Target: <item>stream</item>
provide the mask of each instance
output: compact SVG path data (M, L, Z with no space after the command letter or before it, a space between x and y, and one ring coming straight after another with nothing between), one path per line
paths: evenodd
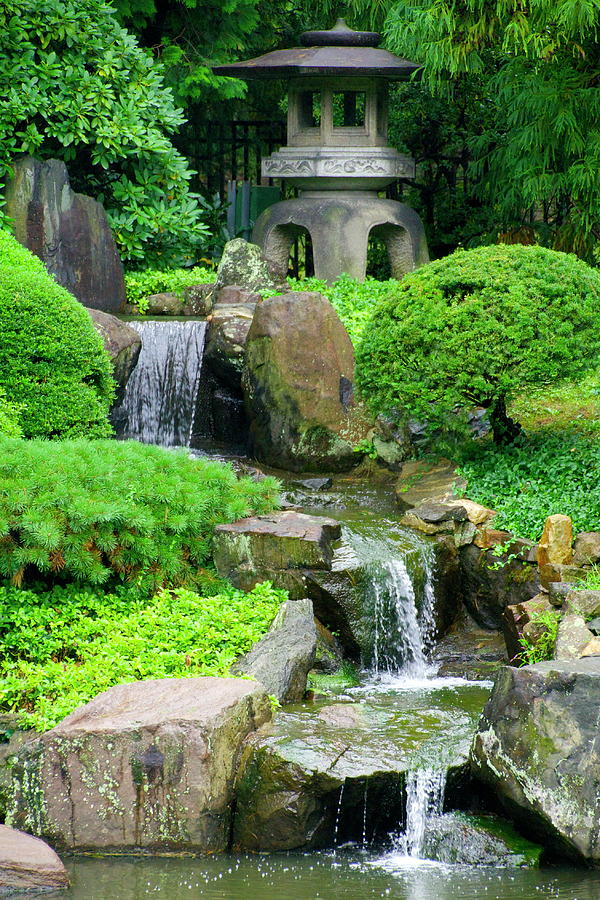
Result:
M436 559L431 542L400 526L389 487L377 487L345 477L337 478L335 491L309 491L286 473L276 473L284 478L284 500L303 512L336 518L342 525L342 538L333 560L333 572L359 567L368 574L363 585L359 628L362 660L358 679L317 678L306 701L277 711L275 728L269 739L287 763L335 775L341 787L335 795L333 847L308 853L235 854L194 858L144 857L72 857L65 860L73 881L68 900L137 900L154 895L173 900L198 896L231 900L268 897L285 900L386 897L414 900L564 898L570 900L596 900L600 895L600 872L564 867L530 868L451 864L428 858L430 829L441 822L453 829L452 810L461 794L469 746L492 683L438 675L439 664L432 661L436 626ZM125 435L168 445L189 444L205 334L191 325L175 334L171 340L193 344L193 364L184 371L177 370L166 342L155 337L155 323L141 324L153 334L146 342L148 363L137 368L124 401ZM170 378L179 383L181 416L163 404ZM395 794L392 821L383 815L388 783ZM370 795L369 786L383 773L392 779ZM463 796L463 809L468 809L468 797Z

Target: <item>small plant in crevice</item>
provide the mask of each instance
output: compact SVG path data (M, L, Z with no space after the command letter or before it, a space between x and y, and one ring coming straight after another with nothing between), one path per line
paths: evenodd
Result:
M552 659L561 618L560 612L543 611L532 615L531 624L537 625L535 637L524 635L518 640L522 648L519 658L522 665L529 665Z

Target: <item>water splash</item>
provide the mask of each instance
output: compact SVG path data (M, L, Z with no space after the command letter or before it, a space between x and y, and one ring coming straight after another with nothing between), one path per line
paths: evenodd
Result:
M345 779L341 785L340 791L338 799L335 822L334 831L334 854L336 850L338 845L338 835L342 805L345 783Z
M408 771L406 779L406 826L404 835L399 840L400 848L407 856L415 858L423 858L424 847L428 826L431 822L442 814L446 781L446 770L427 768Z
M207 323L203 321L136 321L129 322L142 338L142 348L138 362L129 380L122 405L116 414L117 426L121 437L164 446L190 446L199 386Z

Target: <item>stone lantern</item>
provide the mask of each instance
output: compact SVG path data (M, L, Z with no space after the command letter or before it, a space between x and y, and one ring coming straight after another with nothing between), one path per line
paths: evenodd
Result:
M380 34L350 30L341 18L332 30L305 32L301 38L303 47L271 52L257 58L215 68L216 73L244 78L285 78L289 81L287 145L262 161L262 176L284 179L299 190L298 198L279 202L264 211L255 224L252 240L262 246L265 254L286 269L294 237L305 228L311 237L316 276L332 282L343 272L361 280L365 278L369 237L379 237L387 248L393 277L400 277L429 259L422 222L414 210L402 203L378 197L378 193L399 178L414 178L415 161L387 145L387 92L389 81L407 78L419 66L378 47Z

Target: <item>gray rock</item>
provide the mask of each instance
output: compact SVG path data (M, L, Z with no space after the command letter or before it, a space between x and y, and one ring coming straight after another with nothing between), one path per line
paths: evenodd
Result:
M241 380L245 357L245 348L248 335L253 320L255 304L216 306L209 322L204 358L208 370L221 382L237 391L241 391Z
M221 576L233 579L235 584L241 586L241 578L246 571L252 578L266 568L283 570L304 568L329 569L333 555L333 544L341 535L341 526L337 521L324 517L307 515L290 510L246 518L234 523L217 525L215 529L213 554L216 568Z
M293 482L293 484L310 491L325 491L330 489L333 484L333 480L328 477L323 477L319 478L308 478Z
M233 674L249 676L262 684L270 695L275 696L280 703L296 702L302 699L305 693L308 673L314 665L317 643L317 632L315 624L312 601L306 599L299 600L287 600L280 609L268 633L243 657L235 663L231 670Z
M591 630L593 634L598 635L600 634L600 617L596 617L588 622L587 623L587 627Z
M239 285L232 284L220 287L215 294L216 302L216 307L225 306L244 306L253 309L258 302L261 302L261 294L256 291L247 290Z
M16 754L25 743L37 737L38 733L32 730L20 730L18 722L18 716L13 714L0 715L0 820L4 820L10 799L12 786L12 776L11 767Z
M466 607L477 623L486 628L502 629L505 606L527 602L540 592L540 581L537 567L512 556L511 550L498 556L487 550L472 544L460 548L462 596Z
M342 471L353 467L359 460L354 448L369 430L370 424L353 401L354 357L351 341L331 304L318 293L290 293L268 299L257 306L246 344L246 363L242 383L250 423L250 436L253 451L260 460L291 471Z
M564 601L565 609L572 613L580 615L587 619L600 615L600 590L576 589L572 589L566 593Z
M52 840L55 846L71 850L158 850L221 851L227 848L231 823L234 777L242 742L251 732L271 718L271 707L264 689L253 681L224 678L161 679L118 685L101 694L20 751L13 769L14 793L9 814L11 824Z
M73 192L70 187L67 170L63 162L58 160L41 161L30 156L13 162L13 176L7 184L5 195L7 215L14 220L14 232L17 240L42 259L49 271L60 284L76 296L85 306L110 312L119 312L125 302L125 290L123 268L105 211L100 203L90 197Z
M450 521L455 522L463 522L468 520L468 514L466 510L463 506L440 502L428 501L412 509L411 513L429 524L437 524Z
M204 317L209 315L214 306L214 283L203 283L196 285L188 286L183 289L183 315Z
M63 890L69 887L68 874L58 855L48 845L38 838L13 829L5 825L0 825L0 894L19 892L31 892Z
M264 256L260 247L241 238L236 238L225 245L222 257L217 270L216 287L217 294L222 287L230 285L241 286L244 290L255 292L263 290L287 290L287 285L284 272L278 270L276 266Z
M159 315L163 315L178 316L183 314L183 310L184 302L182 296L175 292L164 292L148 295L145 299L145 314L150 316Z
M598 798L600 794L600 748L598 742L598 710L600 703L600 658L581 660L549 661L521 668L506 667L501 669L475 736L471 757L474 774L492 787L518 825L523 827L529 836L559 853L597 866L600 862L600 845L598 841Z
M556 610L551 603L547 594L540 593L530 600L520 603L506 606L503 615L503 631L508 655L511 662L517 663L524 649L523 640L535 646L546 632L546 627L538 621L540 616L550 613L557 617Z
M124 391L130 376L136 366L142 346L140 335L126 323L114 316L95 309L88 309L96 329L102 338L106 349L110 356L113 364L113 373L118 386L118 396L114 404L121 402Z
M424 846L424 857L443 863L474 866L511 867L538 867L543 848L521 837L509 823L496 816L474 816L463 813L450 813L437 817L428 823Z
M456 492L466 487L466 481L457 475L455 467L448 461L433 463L412 460L404 463L395 488L396 499L401 510L406 510L418 506L422 503L430 500L443 501L455 498Z
M571 614L567 614L560 620L554 651L554 659L561 660L579 659L583 651L592 639L593 635L587 626L583 617L579 615Z
M577 535L573 547L573 562L575 566L592 565L600 561L600 532L582 532Z

